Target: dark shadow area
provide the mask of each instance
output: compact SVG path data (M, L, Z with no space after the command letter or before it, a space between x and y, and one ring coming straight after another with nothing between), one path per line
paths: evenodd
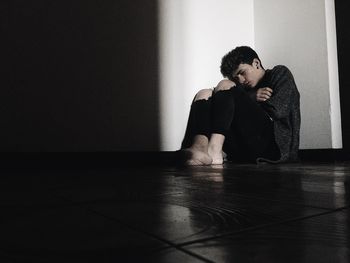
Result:
M159 150L158 95L158 41L157 0L131 2L126 0L108 1L61 1L45 0L26 1L15 0L0 2L1 22L1 31L5 41L1 44L7 56L3 61L5 76L1 81L1 131L0 152L72 152L93 151L155 150Z
M94 169L81 168L60 170L55 167L39 170L4 169L0 165L0 205L1 209L0 262L167 262L237 262L267 262L349 262L350 257L349 240L349 186L350 166L348 162L340 164L328 164L312 163L276 165L227 164L223 166L178 168L155 166L119 165L111 169L98 168Z
M178 151L131 151L127 152L121 151L113 152L49 152L16 152L0 153L0 167L5 170L9 171L13 170L20 171L47 170L87 170L91 169L106 170L114 170L123 167L136 167L181 168L185 168L184 162L184 156ZM329 164L341 164L350 160L350 153L340 149L324 149L320 150L299 150L299 162L291 163L297 165L302 165L306 163ZM254 166L257 168L264 167L253 162L225 162L225 165L249 165ZM278 167L291 164L264 164L268 167Z
M350 21L349 16L350 8L345 1L335 0L336 17L337 39L338 62L339 74L340 97L341 111L342 126L343 148L349 151L350 149L350 118L348 117L350 112L350 104L348 103L348 99L350 96L350 88L349 70L348 63L350 56L349 48L350 44L350 37L348 33L348 26Z

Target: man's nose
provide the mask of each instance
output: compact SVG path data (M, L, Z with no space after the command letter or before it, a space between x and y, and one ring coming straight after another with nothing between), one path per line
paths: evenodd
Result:
M245 80L245 79L242 75L238 75L238 80L240 84L244 84Z

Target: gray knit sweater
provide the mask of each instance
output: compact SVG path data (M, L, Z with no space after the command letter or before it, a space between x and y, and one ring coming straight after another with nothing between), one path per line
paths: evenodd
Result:
M259 88L266 87L270 87L273 91L271 98L264 102L259 103L274 121L274 134L276 143L280 151L281 155L279 160L267 160L263 158L258 158L257 162L265 161L278 163L283 162L298 161L299 138L300 126L300 96L292 74L286 66L279 65L270 70L266 70L264 77L254 89L249 92L251 96L256 96L256 92Z

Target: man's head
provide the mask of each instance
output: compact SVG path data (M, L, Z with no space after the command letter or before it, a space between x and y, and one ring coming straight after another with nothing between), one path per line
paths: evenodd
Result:
M255 87L265 74L265 71L257 54L253 49L247 46L239 46L232 50L228 53L222 58L221 65L220 69L223 76L237 83L243 84L247 85L251 87Z

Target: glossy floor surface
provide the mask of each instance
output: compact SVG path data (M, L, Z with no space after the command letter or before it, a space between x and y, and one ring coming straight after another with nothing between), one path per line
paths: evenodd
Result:
M107 167L42 168L2 169L0 180L0 205L1 209L0 228L0 262L210 262L350 262L350 162L336 163L304 163L277 165L227 164L223 166L186 168L164 165L129 164Z

